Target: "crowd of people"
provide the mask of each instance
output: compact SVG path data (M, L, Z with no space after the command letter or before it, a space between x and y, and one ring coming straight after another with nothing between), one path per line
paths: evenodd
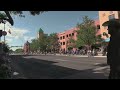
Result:
M96 48L92 47L89 51L86 47L79 48L81 49L77 49L65 50L67 51L63 50L58 51L60 50L55 50L49 51L50 50L47 51L46 49L46 52L39 52L41 51L34 52L30 52L30 54L56 54L69 55L83 55L94 56L98 56L99 52L100 53L104 56L108 55L107 54L107 46L103 46L105 47L100 48L102 47Z
M104 56L108 55L107 54L107 45L106 47L100 48L93 48L90 50L89 50L86 48L85 47L81 49L71 50L65 51L61 51L60 54L66 54L79 55L84 55L97 56L98 54L99 53L100 53Z

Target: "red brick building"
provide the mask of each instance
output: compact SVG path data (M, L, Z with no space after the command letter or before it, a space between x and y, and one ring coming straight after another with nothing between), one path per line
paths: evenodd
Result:
M24 45L24 53L26 54L30 53L30 43L27 41Z
M68 42L70 38L75 39L73 40L77 40L77 32L75 31L79 30L79 29L75 27L76 28L72 28L68 30L66 30L63 32L61 32L57 34L58 38L59 41L61 46L60 47L60 51L67 51L68 49L68 45L71 44L73 44ZM100 35L101 34L100 31L100 25L99 20L95 20L95 24L97 32L96 35ZM75 48L73 48L73 51L77 49Z

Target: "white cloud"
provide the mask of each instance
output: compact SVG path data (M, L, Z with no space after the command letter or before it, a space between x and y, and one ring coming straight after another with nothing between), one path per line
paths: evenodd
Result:
M7 37L10 37L16 39L20 39L24 37L24 35L30 32L29 30L20 28L12 27L11 26L8 22L5 24L5 30L7 33ZM0 24L0 29L3 30L4 30L4 24ZM11 33L11 34L8 32L10 29Z
M5 26L5 30L7 33L6 37L6 41L11 47L11 43L13 46L18 44L18 47L20 43L21 44L20 42L22 42L22 44L26 41L32 42L31 41L31 39L34 39L36 37L28 36L27 35L29 32L30 34L30 31L26 29L22 28L19 28L12 26L8 23L6 23ZM3 30L4 32L4 24L0 24L0 30ZM18 48L16 47L11 48L14 50ZM10 29L11 33L11 34L8 32ZM3 40L3 37L2 38Z
M7 36L9 37L13 37L17 39L22 38L25 34L30 32L30 31L25 29L15 28L13 26L12 31L10 28L11 34L8 33Z
M6 38L6 42L9 43L10 43L14 40L10 38Z

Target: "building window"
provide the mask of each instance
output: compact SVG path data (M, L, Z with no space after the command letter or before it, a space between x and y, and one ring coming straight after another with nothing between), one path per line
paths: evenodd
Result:
M68 37L68 35L65 36Z
M61 44L62 46L62 41Z
M62 37L59 38L62 40Z
M72 34L69 34L69 38L71 35Z
M65 45L65 42L63 42L63 45Z
M100 29L100 25L97 25L97 29Z
M65 39L65 36L63 36L63 39Z
M115 19L115 15L113 14L111 15L109 15L109 20L114 19Z
M74 36L74 33L72 33L72 36Z

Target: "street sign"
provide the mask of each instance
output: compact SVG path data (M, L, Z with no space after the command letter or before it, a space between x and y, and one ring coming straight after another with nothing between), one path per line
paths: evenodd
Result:
M0 38L2 35L2 30L0 30Z
M2 33L3 36L6 36L7 34L6 30L5 32L4 30Z

